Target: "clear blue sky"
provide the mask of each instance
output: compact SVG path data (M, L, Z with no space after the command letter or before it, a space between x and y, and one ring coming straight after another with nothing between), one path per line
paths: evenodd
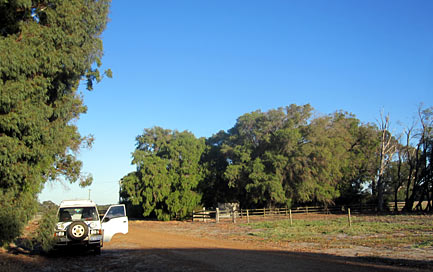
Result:
M433 107L433 1L365 0L271 1L114 1L111 6L110 21L103 35L104 51L104 68L112 68L113 78L103 80L92 92L82 91L88 111L77 123L82 135L93 134L96 140L91 150L83 150L78 157L84 162L84 171L93 174L93 185L84 189L65 183L48 183L39 197L40 201L49 200L59 203L62 199L87 198L91 188L91 198L99 204L116 203L118 199L118 180L136 168L131 165L131 154L135 147L135 137L148 127L159 126L169 129L189 130L199 137L208 137L220 130L229 130L242 114L259 109L264 111L294 103L300 105L310 103L318 114L328 114L338 110L352 111L363 123L376 122L382 109L389 114L396 133L403 125L411 123L419 104Z

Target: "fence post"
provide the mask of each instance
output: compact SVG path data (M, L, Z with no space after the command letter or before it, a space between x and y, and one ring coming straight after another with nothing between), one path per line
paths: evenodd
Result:
M308 215L308 205L306 208L306 212Z
M235 211L235 207L232 207L232 222L235 223L236 223L236 217L235 219L236 216Z
M293 223L292 220L292 213L290 208L289 213L290 223L291 227Z
M220 216L219 212L219 208L216 208L216 223L219 223L219 214Z
M351 217L350 208L348 208L348 217L349 227L353 226L352 225Z
M263 208L263 217L265 217L266 213L266 208Z
M205 207L203 207L202 218L202 222L206 221L205 220Z
M287 210L289 209L286 207L285 212L286 217L288 214Z
M246 211L247 221L248 225L250 223L249 218L249 210L247 209Z

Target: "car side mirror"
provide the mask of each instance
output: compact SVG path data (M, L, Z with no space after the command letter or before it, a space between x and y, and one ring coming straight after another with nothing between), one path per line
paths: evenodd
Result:
M110 219L111 218L105 217L103 221L104 222L108 222Z

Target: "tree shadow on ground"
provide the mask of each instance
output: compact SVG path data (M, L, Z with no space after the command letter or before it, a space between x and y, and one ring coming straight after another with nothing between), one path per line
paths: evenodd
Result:
M76 247L65 250L55 251L48 254L39 254L21 253L17 251L0 252L0 271L89 271L203 271L234 271L238 272L245 271L335 271L339 272L354 271L433 271L433 261L421 261L383 258L375 257L341 257L327 254L307 253L273 250L244 250L219 248L211 249L207 248L181 249L177 248L155 249L104 249L101 255L95 256L92 251L88 250L84 247Z

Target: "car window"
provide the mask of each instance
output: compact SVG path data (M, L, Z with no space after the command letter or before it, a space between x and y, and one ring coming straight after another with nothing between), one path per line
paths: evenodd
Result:
M79 207L77 208L60 208L59 213L59 222L81 221L94 221L99 220L97 212L95 207Z
M112 206L109 210L107 214L106 213L106 217L111 219L112 218L121 217L125 216L124 206Z

